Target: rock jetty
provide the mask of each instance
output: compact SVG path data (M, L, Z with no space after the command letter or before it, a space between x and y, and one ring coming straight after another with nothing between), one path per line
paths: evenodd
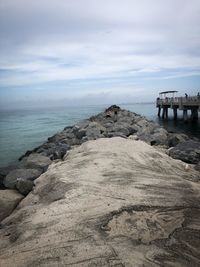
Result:
M72 149L88 141L104 138L120 137L125 139L130 138L134 140L141 140L152 146L163 149L172 157L183 161L190 164L196 164L196 169L199 170L200 152L200 142L197 140L190 140L185 134L169 133L157 123L148 120L144 117L132 112L120 108L119 106L113 105L101 113L80 122L72 126L68 126L62 131L48 138L48 139L45 143L21 156L17 165L0 168L0 196L2 200L3 196L2 190L9 189L16 190L20 193L22 197L27 195L34 187L35 180L43 173L47 171L49 165L58 160L63 160L64 156Z
M0 267L37 267L72 266L81 267L96 266L157 267L161 266L170 267L179 267L200 266L200 193L199 172L194 170L190 164L186 169L186 164L180 160L176 160L143 141L125 137L132 131L134 124L128 124L129 116L127 116L127 133L123 132L121 123L108 122L110 126L106 127L106 117L105 123L93 128L98 122L93 120L85 122L86 127L74 126L66 134L72 133L76 135L85 129L84 137L94 139L95 135L102 135L112 133L115 127L119 135L124 137L102 138L86 142L72 149L64 156L62 161L54 161L48 168L35 182L35 187L20 203L11 215L1 222L0 233ZM153 140L159 143L166 142L165 137L158 138L158 133L166 135L164 131L150 123L154 135ZM64 134L53 137L53 140L61 138ZM146 125L144 117L139 125ZM138 134L144 130L138 128ZM148 136L148 133L140 136ZM111 121L112 117L107 118Z

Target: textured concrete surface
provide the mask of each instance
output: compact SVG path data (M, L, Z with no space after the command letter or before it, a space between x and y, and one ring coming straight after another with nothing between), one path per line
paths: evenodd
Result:
M75 266L141 266L145 267L158 266L182 267L187 266L200 266L200 197L199 172L181 162L172 158L143 142L116 137L111 139L99 139L95 141L90 141L70 151L65 157L64 162L53 163L46 172L37 179L35 189L20 204L13 214L2 222L0 230L0 267Z

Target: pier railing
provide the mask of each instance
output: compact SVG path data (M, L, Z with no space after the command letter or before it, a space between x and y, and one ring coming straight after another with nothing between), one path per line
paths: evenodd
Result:
M158 98L157 101L157 107L161 106L168 106L173 108L173 106L177 106L180 110L181 108L182 110L183 106L199 106L200 108L200 97L198 96L189 96L187 97L167 97L162 99Z
M191 112L191 119L194 121L198 121L198 112L200 112L200 96L187 96L185 97L173 97L157 98L158 116L160 117L161 109L162 111L162 118L168 118L168 110L169 108L173 109L174 117L174 119L177 119L177 110L183 110L183 117L186 122L188 118L188 110L192 111Z

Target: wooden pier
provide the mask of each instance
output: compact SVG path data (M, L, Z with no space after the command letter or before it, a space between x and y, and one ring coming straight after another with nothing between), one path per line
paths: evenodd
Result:
M198 121L198 112L200 112L200 95L194 96L187 96L187 93L185 97L177 97L174 95L178 92L176 91L164 91L166 92L161 92L158 97L156 103L158 110L158 116L164 118L162 119L168 118L168 110L169 108L173 109L174 120L177 120L177 110L182 110L183 112L183 118L185 122L189 119L188 112L190 109L191 113L191 117L190 117L192 121Z

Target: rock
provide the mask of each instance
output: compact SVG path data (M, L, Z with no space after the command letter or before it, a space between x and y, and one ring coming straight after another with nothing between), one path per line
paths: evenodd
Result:
M141 132L141 130L137 132L137 137L138 135L139 139L144 141L148 143L148 144L155 145L167 145L168 143L168 135L167 131L162 128L153 128L151 127L152 126L144 128Z
M5 218L10 215L15 208L18 204L23 198L23 196L19 193L17 191L13 190L5 189L7 190L0 190L0 222Z
M43 171L46 171L48 167L52 162L48 157L41 155L37 153L32 153L27 157L23 158L23 160L21 162L21 166L28 168L39 169Z
M19 205L16 211L3 221L0 230L0 265L20 267L31 266L102 266L106 267L115 266L143 266L148 267L169 266L178 267L200 266L199 246L200 242L200 215L199 200L200 190L199 183L196 177L200 174L193 170L185 171L185 164L172 158L158 151L144 142L115 137L108 139L104 138L89 142L69 151L62 162L54 163L49 166L48 170L35 181L34 193L30 192Z
M32 181L39 177L41 175L42 171L37 169L16 169L18 170L14 170L10 172L9 173L9 174L5 177L3 182L5 187L7 188L14 189L17 181L17 179L21 179L28 180Z
M107 108L105 112L111 112L109 111L113 112L117 112L121 110L122 109L118 106L116 105L112 105L108 108Z
M168 133L165 129L161 128L157 128L159 129L156 129L152 135L151 140L151 145L167 145L168 143Z
M86 129L79 129L76 133L76 138L81 139L85 136L86 136Z
M4 178L10 171L15 170L20 167L17 166L19 165L8 165L10 166L2 167L0 169L0 177Z
M100 124L96 122L90 122L90 123L86 129L86 136L88 139L89 140L94 140L102 137L102 135L106 130L107 129Z
M114 137L119 137L126 138L128 137L121 132L108 132L106 136L107 137L111 138Z
M200 173L200 160L195 166L195 170L199 171Z
M74 125L72 129L72 132L75 136L76 134L80 129L81 128L77 125Z
M180 143L174 147L169 150L169 154L172 158L177 159L179 159L187 163L197 164L200 160L200 142L191 140L190 140Z
M144 118L140 119L137 123L137 127L138 126L142 128L146 128L149 124L148 121Z
M86 119L81 121L76 125L80 128L78 129L83 129L87 128L90 122L90 120L88 119Z
M4 182L3 184L4 179L9 172L13 170L15 170L19 167L16 165L9 165L11 166L1 167L0 170L0 189L5 189Z
M16 187L21 194L25 196L31 191L34 185L33 181L27 180L26 180L19 178L21 179L17 179L16 186Z
M4 178L0 176L0 190L5 189L5 187L3 183Z
M169 133L168 139L168 143L169 147L173 147L177 145L182 142L189 140L189 137L188 136L184 134L174 133Z
M135 141L139 140L138 136L136 135L130 135L128 138L128 139L135 140Z
M51 160L62 159L63 157L69 149L70 147L69 145L62 143L61 144L57 144L56 147L53 152L51 156L50 157Z
M64 129L64 131L71 131L71 130L73 126L66 126Z

